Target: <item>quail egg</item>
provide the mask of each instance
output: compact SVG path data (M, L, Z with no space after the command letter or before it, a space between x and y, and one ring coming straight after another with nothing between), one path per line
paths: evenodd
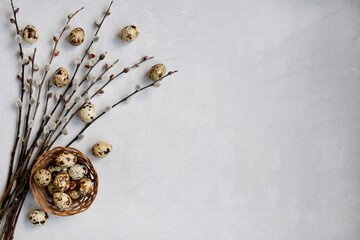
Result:
M54 195L57 191L58 193L58 191L53 184L53 182L50 182L47 186L48 192L52 195Z
M23 33L24 40L29 43L34 43L38 40L39 36L39 33L35 26L31 25L27 25L24 30Z
M83 29L79 27L72 30L69 36L69 42L74 46L78 46L82 44L85 38L85 33Z
M89 123L93 121L96 117L96 109L95 105L89 103L85 105L81 109L78 114L81 121L86 122L84 123Z
M48 170L44 169L39 169L41 170L37 170L34 175L33 178L36 184L41 187L45 187L46 186L50 183L51 179L51 174Z
M68 73L66 69L63 67L59 67L55 72L53 76L53 82L56 86L61 88L65 86L69 81L68 77Z
M60 172L59 175L58 173L52 183L56 190L63 192L67 190L70 186L70 179L69 175L65 172Z
M58 207L61 211L62 210L68 209L71 205L72 201L69 195L65 193L61 192L58 192L53 195L53 202L57 208Z
M32 210L28 217L31 223L37 226L39 226L43 225L48 221L49 217L49 216L45 211L38 209Z
M56 175L60 172L67 171L67 168L63 168L59 166L58 166L54 163L53 163L49 165L47 169L51 174L52 175L52 179L54 179Z
M139 33L139 29L138 27L133 25L129 25L129 26L124 27L121 32L121 36L122 40L129 42L133 41L138 37Z
M74 155L70 153L65 152L62 152L55 158L55 162L57 166L59 166L63 168L72 166L73 165L77 162L77 157Z
M158 81L159 80L166 75L166 69L165 65L161 64L157 64L153 66L150 70L149 74L149 78L154 81Z
M87 195L92 193L94 189L94 185L92 181L88 178L85 178L81 179L78 183L78 188L80 195Z
M77 181L85 177L85 176L88 172L87 166L79 164L75 164L68 169L68 173L71 179Z
M112 150L112 148L111 144L104 142L98 142L94 144L92 148L92 153L95 157L99 158L103 158L107 156Z
M74 200L78 199L81 196L77 188L78 183L74 181L70 181L70 186L68 190L65 192Z

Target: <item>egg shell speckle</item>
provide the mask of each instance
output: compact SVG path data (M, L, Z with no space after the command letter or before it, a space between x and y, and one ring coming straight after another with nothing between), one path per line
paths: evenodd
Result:
M79 164L75 164L68 169L68 173L71 179L77 181L85 177L85 176L88 172L87 166Z
M98 142L94 144L92 148L92 153L95 157L99 158L103 158L107 156L112 150L112 145L108 143L104 142Z
M67 167L71 167L73 165L77 162L77 157L74 155L70 153L63 152L56 156L55 161L56 165L61 167L63 168Z
M157 64L153 66L150 70L149 74L149 78L154 81L158 81L159 80L166 75L166 69L165 65L161 64Z
M35 209L30 213L28 219L29 217L30 222L35 225L38 226L44 225L48 220L49 219L49 215L44 211L39 209Z
M91 194L92 193L94 189L94 185L92 181L91 180L87 178L84 178L80 180L78 184L78 189L80 194L84 196L85 195Z
M89 123L93 121L96 117L96 109L95 105L91 104L87 104L82 107L83 108L79 111L78 115L81 121L86 122L84 123Z
M57 190L62 192L67 190L70 186L70 179L69 175L65 172L60 172L55 178L53 181L53 185Z
M32 25L27 25L24 30L23 33L24 40L29 43L34 43L38 40L39 36L39 33L36 27Z
M85 38L85 33L83 29L81 28L76 28L72 30L69 36L69 42L74 46L78 46L82 44Z
M66 86L69 81L68 77L68 73L66 69L63 67L59 67L55 72L53 76L53 82L56 86L61 88Z
M71 205L72 201L69 195L65 193L61 192L56 192L53 197L53 201L56 207L57 207L61 210L63 210L68 209Z
M138 27L134 25L131 25L124 27L121 32L121 39L128 42L134 41L138 36L140 32Z
M39 169L41 170L37 170L34 175L33 178L35 182L38 186L43 187L47 186L51 181L51 174L48 170L44 169Z

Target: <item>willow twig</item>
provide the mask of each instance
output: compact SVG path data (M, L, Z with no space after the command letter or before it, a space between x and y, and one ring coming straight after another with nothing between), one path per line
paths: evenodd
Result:
M157 81L155 82L153 82L137 90L136 90L111 106L112 109L121 103L124 102L134 95L150 87L151 87L160 82L165 78L179 71L175 70L175 71L171 71L169 72L163 77ZM91 122L86 124L82 129L66 146L67 147L68 147L77 140L78 140L80 134L81 134L89 127L106 113L108 111L104 111L99 115Z

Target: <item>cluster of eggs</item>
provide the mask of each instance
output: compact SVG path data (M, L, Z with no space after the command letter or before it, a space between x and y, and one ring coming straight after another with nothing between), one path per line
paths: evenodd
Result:
M63 152L56 156L52 163L45 169L40 169L36 171L33 177L34 182L40 187L46 187L50 195L53 195L53 202L56 207L61 210L66 210L71 206L72 200L76 200L93 192L94 186L92 180L87 177L88 173L88 169L85 165L77 163L77 157L71 153Z

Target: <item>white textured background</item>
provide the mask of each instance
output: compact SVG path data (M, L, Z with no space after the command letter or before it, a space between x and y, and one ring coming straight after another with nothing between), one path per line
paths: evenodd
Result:
M116 108L86 132L86 139L73 145L90 156L89 148L97 141L109 141L115 149L106 159L92 159L100 178L99 194L94 204L87 212L68 218L52 216L45 227L34 227L27 221L27 214L37 206L30 193L17 226L16 239L101 239L153 240L172 239L217 240L221 239L278 240L332 239L355 240L360 238L360 110L360 1L254 0L194 1L137 0L135 1L115 1L112 13L101 30L101 41L95 45L96 50L108 51L107 60L121 59L116 71L136 62L146 55L154 55L156 59L118 80L94 101L99 109L130 92L137 83L147 84L146 72L154 64L161 62L166 64L169 70L178 69L179 73L166 80L160 88L148 90L133 98L132 102ZM86 9L73 19L71 26L83 26L88 37L94 33L93 22L108 5L108 1L72 1L20 0L15 2L21 9L19 15L20 25L34 24L40 30L40 38L36 45L23 44L29 53L37 45L39 65L44 65L52 45L51 36L59 32L68 13L85 5ZM9 23L10 9L9 0L0 0L0 65L1 183L5 181L15 127L16 111L14 105L18 87L15 75L19 70L15 53L13 26ZM53 69L64 66L72 73L74 58L81 54L87 43L75 49L64 40L59 47L61 54L54 62ZM141 32L139 38L131 44L122 42L116 35L127 24L139 25ZM73 129L82 125L77 119L69 132L76 133ZM63 137L59 144L66 143L69 137Z

